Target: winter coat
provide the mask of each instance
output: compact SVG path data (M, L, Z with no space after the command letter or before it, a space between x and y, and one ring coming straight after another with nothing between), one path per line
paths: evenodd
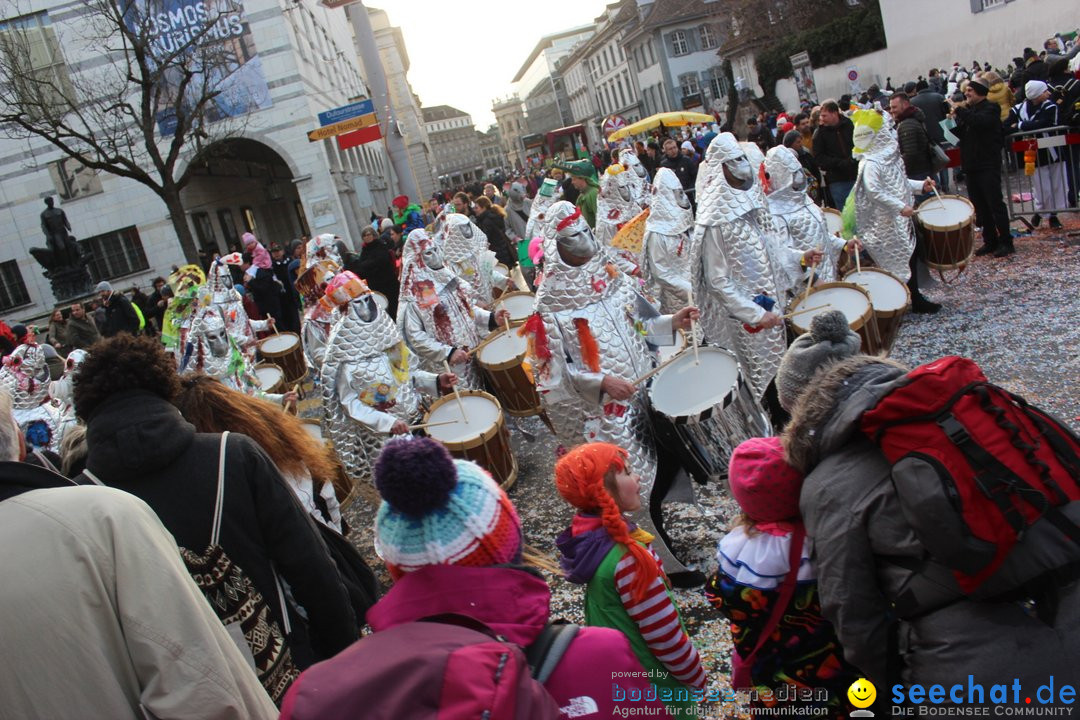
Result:
M434 565L404 575L367 614L367 621L377 633L405 623L440 614L462 614L478 620L509 641L524 647L533 642L549 621L550 588L538 573L523 568ZM612 699L614 683L625 691L649 689L649 683L626 638L620 632L607 628L581 627L545 686L569 717L596 720L616 717L617 704ZM634 703L635 708L649 709L651 716L665 717L664 705L656 700Z
M992 102L998 105L1000 109L1000 118L1002 122L1006 122L1015 103L1014 95L1010 88L1003 82L999 82L992 85L989 89L987 99Z
M105 320L104 325L101 329L101 335L106 338L112 337L121 332L126 332L133 335L138 333L139 327L139 319L130 300L121 292L112 292L107 303L104 308Z
M851 120L841 114L837 126L820 125L814 133L813 144L813 156L818 165L825 173L826 183L841 182L854 182L857 174L857 164L852 155L854 126Z
M504 207L506 214L506 222L509 233L508 234L519 239L526 239L526 230L531 210L532 201L527 198L522 198L520 202L515 202L511 196Z
M244 572L267 602L275 621L282 622L275 569L309 617L310 641L303 639L304 624L298 615L290 618L295 632L289 637L294 660L301 669L316 660L332 656L358 637L357 622L336 568L316 528L271 460L253 440L235 433L229 437L226 458L226 476L220 546ZM149 504L182 547L201 555L209 544L217 484L220 435L198 433L169 402L142 390L115 395L102 403L87 421L87 469L104 484L130 492Z
M800 496L800 506L817 571L823 615L834 625L847 659L879 688L893 683L966 684L969 678L1018 678L1023 687L1033 687L1065 668L1080 668L1080 581L1062 587L1057 619L1051 628L1027 613L1021 604L1000 597L1048 571L1080 561L1080 547L1064 539L1045 522L1033 525L996 574L980 589L978 602L966 598L959 590L952 572L932 560L905 518L891 478L891 464L857 428L863 413L905 379L906 369L886 359L858 355L821 369L792 409L792 420L785 430L784 445L788 462L806 475ZM898 642L899 677L890 672L889 642ZM1063 509L1073 522L1080 522L1080 501ZM985 104L997 116L994 105Z
M1017 130L1022 132L1032 131L1054 127L1059 125L1059 108L1052 100L1048 99L1038 106L1029 101L1025 101L1015 107ZM1060 150L1054 148L1038 149L1037 165L1042 167L1052 163L1061 161L1063 156ZM1049 136L1048 132L1028 137Z
M1046 81L1048 76L1048 68L1046 62L1037 58L1027 64L1023 73L1023 83L1022 87L1032 80Z
M495 253L497 260L508 268L516 267L518 261L516 243L512 243L505 233L505 219L492 209L476 214L475 223L486 235L489 248Z
M1000 168L1003 143L1003 133L998 104L983 100L973 105L957 107L955 111L956 126L953 131L960 141L962 167L965 172L996 169Z
M939 123L948 115L949 107L943 94L929 90L923 90L911 97L911 104L920 110L923 114L923 120L927 135L931 140L937 143L944 142L944 132Z
M377 239L365 245L359 255L352 255L346 265L346 269L350 270L366 281L371 289L384 295L388 302L387 313L396 319L397 306L400 289L394 257L388 245L381 240Z
M698 166L692 159L681 154L673 158L669 158L665 153L656 168L666 167L674 171L681 183L683 188L689 195L693 196L695 189L695 185L697 176Z
M129 494L106 488L76 487L53 472L21 463L0 462L0 545L20 550L4 554L5 587L0 596L0 610L8 620L0 633L6 651L0 659L0 693L6 718L84 718L88 720L140 720L149 716L185 720L273 720L277 711L236 645L186 571L172 537L147 505Z
M913 178L917 176L924 178L932 174L933 169L930 160L929 139L924 125L922 111L911 105L901 116L896 127L898 141L905 168L905 173L908 178Z

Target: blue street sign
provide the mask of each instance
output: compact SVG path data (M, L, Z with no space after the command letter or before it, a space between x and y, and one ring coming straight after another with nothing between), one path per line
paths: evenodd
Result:
M357 117L374 113L374 108L372 100L368 99L343 106L319 113L318 118L321 126L326 126Z

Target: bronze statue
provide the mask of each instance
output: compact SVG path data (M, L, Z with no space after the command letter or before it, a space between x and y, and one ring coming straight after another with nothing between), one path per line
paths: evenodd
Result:
M88 292L92 282L86 266L88 258L83 255L74 236L70 234L71 226L63 210L54 207L54 201L51 196L44 199L46 208L40 215L42 232L46 235L47 248L35 247L29 249L30 254L45 268L44 276L50 280L54 294L59 301Z

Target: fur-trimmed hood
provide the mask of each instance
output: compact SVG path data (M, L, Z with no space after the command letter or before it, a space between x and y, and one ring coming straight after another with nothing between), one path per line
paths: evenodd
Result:
M904 381L909 368L885 357L857 355L825 366L816 373L806 391L801 394L791 410L792 418L783 435L783 441L787 462L805 474L809 474L823 458L846 443L857 429L862 414L876 405L881 398Z

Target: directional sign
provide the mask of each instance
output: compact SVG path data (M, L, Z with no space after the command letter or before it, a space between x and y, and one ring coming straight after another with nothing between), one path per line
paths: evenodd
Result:
M373 113L360 117L354 118L333 124L321 127L308 133L309 142L313 142L326 139L356 130L377 125L377 121Z
M328 126L339 122L374 113L373 101L371 99L360 101L319 113L318 116L320 126Z

